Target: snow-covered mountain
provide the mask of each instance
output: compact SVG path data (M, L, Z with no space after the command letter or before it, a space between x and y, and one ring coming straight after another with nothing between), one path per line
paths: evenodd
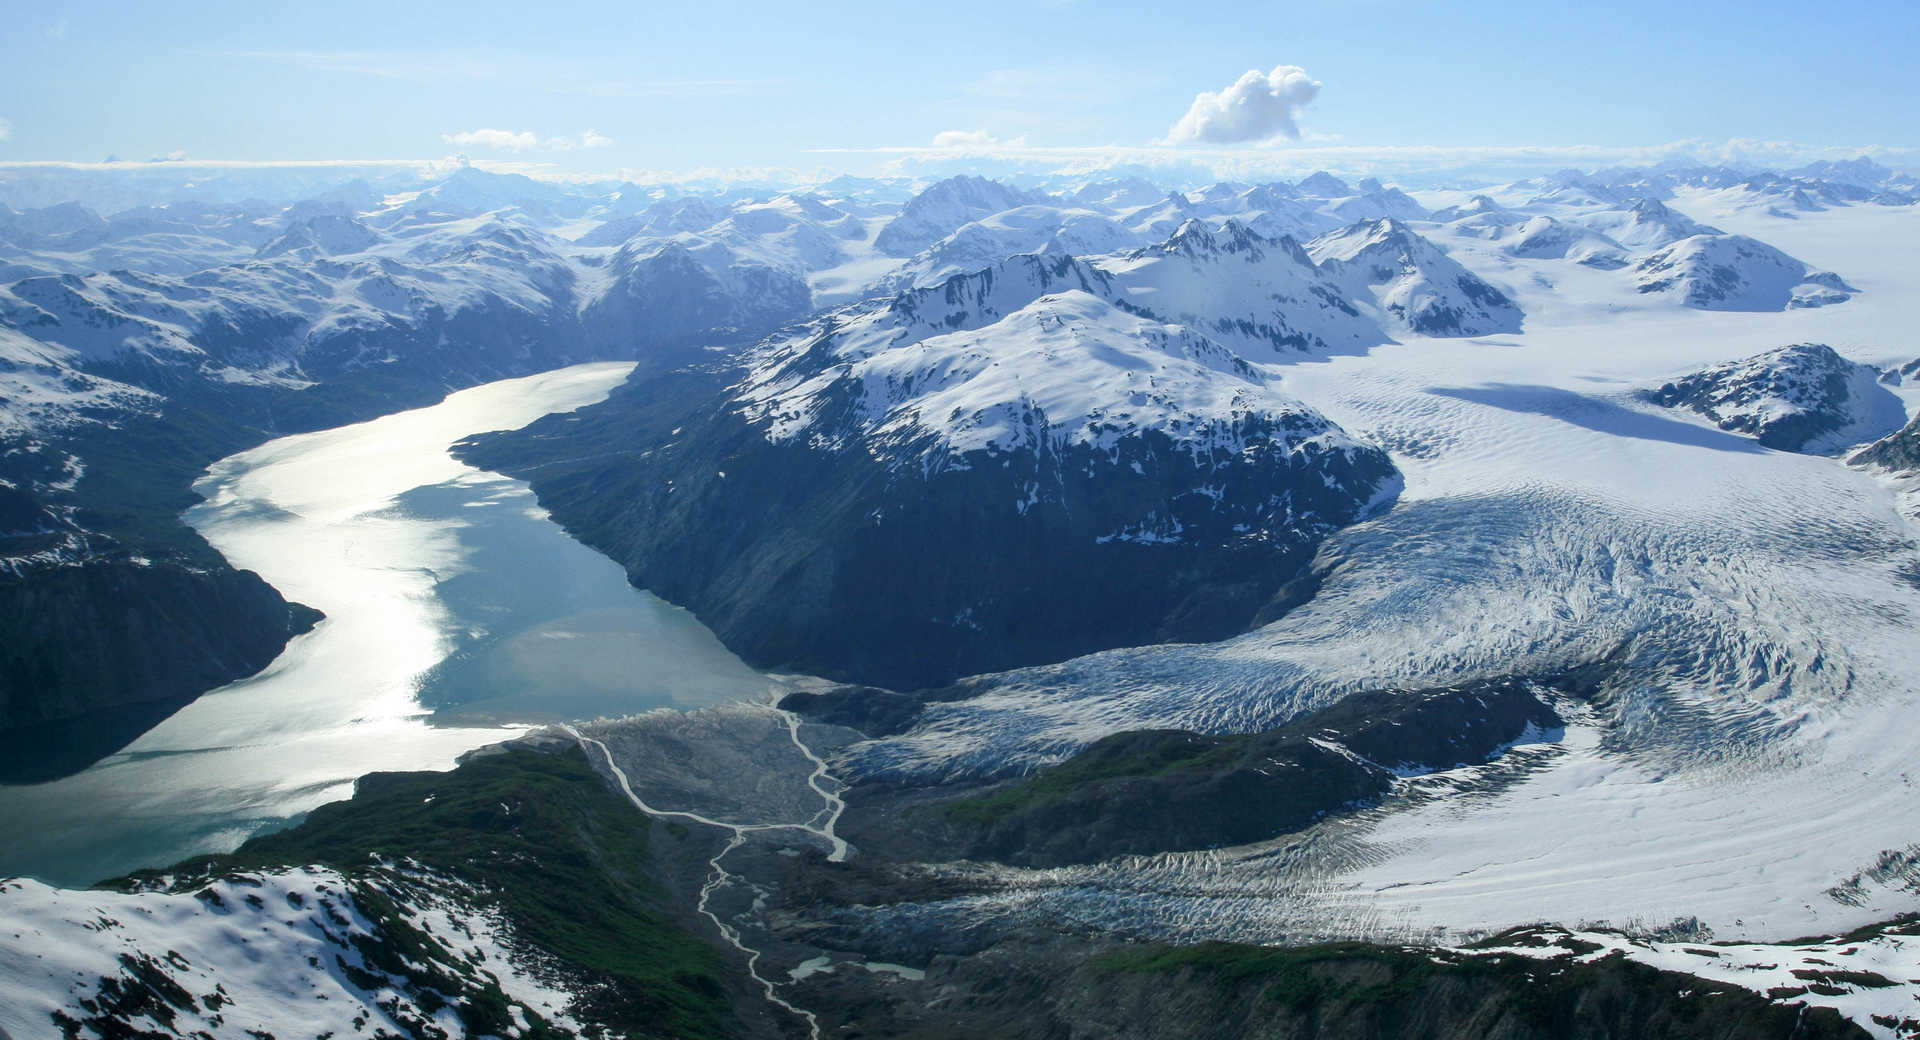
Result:
M1657 404L1694 411L1724 430L1751 435L1762 445L1781 450L1830 455L1873 440L1901 427L1907 417L1900 399L1881 385L1877 369L1849 361L1824 344L1797 344L1745 359L1714 366L1667 383L1647 394Z
M237 872L191 892L156 887L129 892L67 891L16 878L0 882L0 914L22 940L0 951L0 1021L27 1037L56 1026L75 1036L101 1036L144 1025L198 1036L347 1036L371 1028L387 1035L452 1036L466 1031L454 1004L502 998L501 1020L491 1027L510 1037L529 1035L535 1024L577 1031L580 1026L568 1012L578 995L539 978L539 959L526 956L500 912L490 909L472 886L425 870L392 870L377 881L352 879L330 868ZM418 944L416 932L461 940L453 950L434 940ZM416 956L400 959L388 951L412 941Z
M1263 346L1284 356L1296 352L1356 351L1385 341L1385 333L1356 300L1344 294L1337 276L1317 266L1293 238L1268 239L1230 219L1216 232L1198 221L1188 221L1162 242L1119 256L1094 261L1125 294L1124 304L1128 309L1191 325L1253 357L1267 359Z
M272 240L261 246L255 255L261 259L270 259L298 251L306 258L331 257L364 252L381 240L379 235L352 217L338 214L320 214L293 222Z
M36 276L0 289L0 327L72 354L89 372L157 386L197 377L223 382L266 382L293 388L393 363L483 373L507 372L538 351L552 352L554 360L679 346L750 338L807 312L811 301L804 281L755 264L704 266L680 246L615 251L597 270L562 253L562 244L513 218L489 217L444 223L394 239L349 218L320 216L294 224L250 260L184 276L133 273ZM654 324L635 320L637 305Z
M1503 248L1511 256L1535 259L1564 259L1599 269L1612 270L1626 266L1629 262L1626 252L1619 243L1591 229L1543 215L1530 218L1512 228L1511 241Z
M1762 311L1814 307L1846 302L1856 290L1832 272L1818 271L1774 247L1743 235L1701 234L1679 240L1638 261L1631 270L1639 293L1668 295L1687 306L1705 309Z
M1443 336L1477 336L1519 330L1522 318L1519 308L1506 295L1480 279L1402 222L1390 218L1361 222L1312 240L1306 251L1347 293L1362 299L1370 296L1397 327L1419 334Z
M876 234L875 245L884 254L896 257L907 257L931 246L968 223L1021 206L1050 202L1043 194L1023 191L979 177L959 176L940 181L915 196Z
M600 464L584 484L632 495L617 521L588 535L661 594L685 603L750 659L769 665L913 686L1127 640L1205 637L1243 627L1260 612L1285 609L1274 597L1324 535L1390 502L1399 482L1388 459L1294 398L1255 363L1380 342L1380 335L1290 241L1269 242L1236 225L1216 234L1194 221L1159 247L1091 261L1055 253L1019 256L937 285L842 309L753 349L733 383L667 414L638 399L580 420L611 425L641 448ZM509 470L538 462L512 449L495 458L484 440L476 457ZM560 490L549 498L563 516L574 503Z
M1702 235L1717 236L1725 234L1718 229L1700 224L1651 198L1641 198L1625 209L1604 211L1586 216L1583 222L1586 226L1606 236L1615 243L1635 252L1644 253L1664 248L1684 239Z
M954 276L988 268L1010 256L1047 251L1064 255L1086 256L1113 253L1143 244L1148 236L1088 209L1063 209L1052 205L1023 205L968 222L914 256L875 285L878 290L891 291L938 284Z

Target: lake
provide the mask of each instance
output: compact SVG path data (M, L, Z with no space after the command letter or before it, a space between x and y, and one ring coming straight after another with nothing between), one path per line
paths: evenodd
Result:
M203 695L119 752L77 775L40 785L0 788L0 877L22 874L69 887L234 846L250 835L349 794L355 778L372 771L450 768L462 752L517 735L536 724L766 698L774 683L733 656L692 615L630 585L622 567L579 544L548 518L524 483L467 466L449 455L449 446L474 433L519 428L544 415L597 403L629 375L630 363L584 365L459 391L439 404L341 428L282 438L219 461L195 487L207 501L188 512L187 520L236 567L256 571L287 598L322 610L327 617L258 674Z

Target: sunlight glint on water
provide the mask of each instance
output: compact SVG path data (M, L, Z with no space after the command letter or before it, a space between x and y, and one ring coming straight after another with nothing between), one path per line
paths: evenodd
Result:
M599 400L627 375L627 364L596 364L468 389L438 405L339 429L283 438L215 464L197 488L209 500L187 517L236 567L257 571L288 599L316 607L328 617L259 674L200 697L112 758L74 777L33 787L0 788L0 875L27 874L70 885L235 845L259 827L349 794L353 778L370 771L449 768L460 753L542 722L759 697L769 682L733 657L692 616L628 585L621 567L576 543L547 518L523 484L465 466L448 455L448 445L473 433L514 427Z

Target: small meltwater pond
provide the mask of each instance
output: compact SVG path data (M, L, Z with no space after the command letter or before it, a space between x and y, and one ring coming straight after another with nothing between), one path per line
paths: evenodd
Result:
M196 488L208 500L186 517L235 567L256 571L288 599L320 609L327 617L259 674L201 696L123 750L79 774L47 784L0 789L0 876L27 875L60 885L86 884L136 868L165 865L194 854L231 849L256 831L350 794L353 780L370 771L450 768L461 753L543 723L765 698L773 683L731 654L691 615L629 585L622 567L578 543L549 519L525 484L464 465L448 454L450 445L475 433L518 428L540 417L597 402L627 377L630 363L584 365L460 391L437 405L336 429L282 438L216 463Z

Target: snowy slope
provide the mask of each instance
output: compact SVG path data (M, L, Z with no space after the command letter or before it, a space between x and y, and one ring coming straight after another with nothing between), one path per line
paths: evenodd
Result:
M74 350L36 340L10 329L0 329L0 437L50 432L88 418L109 419L120 415L156 412L163 398L157 393L111 379L85 374L76 368L81 358Z
M1542 215L1530 218L1512 229L1512 239L1505 247L1508 253L1517 257L1536 259L1565 259L1597 268L1610 270L1626 266L1629 261L1621 245L1604 235L1583 227Z
M1589 228L1605 235L1619 245L1636 252L1644 253L1664 248L1684 239L1702 235L1723 235L1719 229L1703 225L1668 207L1656 199L1644 198L1636 201L1626 209L1605 211L1586 216L1583 222Z
M499 916L482 908L472 888L424 871L390 867L372 880L352 880L325 868L230 875L195 891L144 890L129 893L56 889L28 880L0 880L0 931L14 938L0 945L0 1032L22 1038L58 1035L132 1036L125 1029L239 1040L360 1035L461 1036L468 1033L455 1008L463 993L497 985L509 1007L512 1036L530 1035L542 1022L571 1035L581 1027L567 1012L576 996L547 982ZM407 940L416 962L407 974L396 974L368 951ZM395 903L412 936L398 936L365 909L368 897ZM441 990L421 982L436 972L458 984Z
M875 246L888 256L908 257L934 244L967 223L1024 205L1049 202L1045 195L1023 191L979 177L961 176L937 182L914 197L875 237Z
M1014 255L1043 252L1079 256L1109 254L1144 244L1150 237L1093 211L1028 204L1010 209L965 224L908 260L874 286L876 291L892 292L908 288L936 285L954 276L987 268Z
M1567 963L1590 962L1612 957L1748 989L1783 1004L1833 1008L1873 1037L1894 1040L1920 1034L1920 1013L1913 988L1920 971L1920 928L1911 922L1874 930L1865 936L1842 935L1820 940L1772 944L1661 940L1613 932L1575 931L1559 928L1528 929L1454 952L1471 956L1506 954Z
M1349 450L1353 445L1270 384L1230 350L1188 329L1129 314L1085 290L1074 289L1042 296L983 329L959 331L886 347L796 383L777 371L750 385L738 400L752 414L775 417L774 436L826 435L811 428L832 383L855 381L854 412L848 419L867 442L881 450L921 444L931 436L951 455L994 449L1007 451L1079 444L1108 450L1117 438L1151 431L1166 434L1183 450L1197 455L1241 450L1246 418L1303 417L1287 424L1301 441L1325 439L1324 449ZM843 425L829 434L840 439L852 432Z
M1680 240L1633 265L1636 287L1642 293L1668 295L1691 307L1719 310L1772 310L1813 307L1848 301L1855 290L1833 273L1815 270L1774 247L1746 236L1702 234Z
M1512 301L1402 223L1391 218L1355 224L1311 241L1306 250L1350 294L1359 298L1374 297L1382 311L1403 328L1416 333L1440 336L1474 336L1519 330L1522 313Z
M1184 224L1164 241L1122 256L1096 260L1093 265L1111 276L1131 308L1194 326L1254 357L1366 349L1386 340L1382 328L1345 294L1336 278L1319 268L1292 238L1268 239L1231 220L1215 232L1196 220Z

